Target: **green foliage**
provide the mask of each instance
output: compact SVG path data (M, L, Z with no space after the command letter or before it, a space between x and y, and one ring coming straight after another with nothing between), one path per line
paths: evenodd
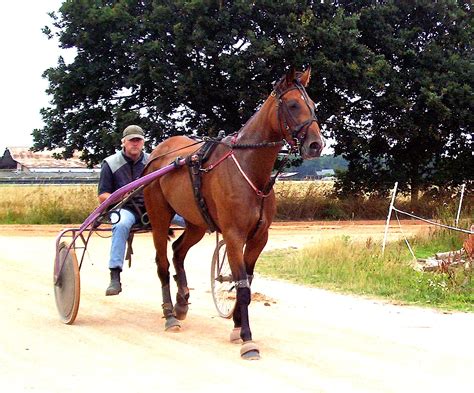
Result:
M471 269L458 268L447 273L431 272L422 273L414 270L411 266L411 255L403 242L388 244L383 257L381 253L381 244L369 238L364 243L354 241L347 236L334 240L316 244L297 251L291 250L277 250L263 253L256 267L259 273L296 282L343 292L386 298L391 301L469 311L474 311L474 283ZM440 249L446 251L458 249L462 243L458 234L436 231L425 237L410 239L416 252L420 247L432 255Z
M63 48L76 48L77 54L72 63L67 64L61 59L56 67L46 70L44 75L49 81L48 93L52 96L51 107L41 110L46 126L34 131L35 149L66 146L68 155L75 149L82 150L87 161L97 162L116 148L122 128L133 121L148 131L150 146L168 136L191 131L199 134L216 135L221 128L229 132L237 131L270 92L272 82L279 78L290 64L300 68L310 64L315 71L309 92L318 104L318 115L322 123L350 101L357 91L359 73L366 68L370 53L358 42L357 17L345 14L337 4L324 4L299 0L277 1L206 1L202 0L146 1L127 0L115 1L82 0L63 3L58 13L53 14L53 26L44 29L48 36L57 35Z
M335 152L342 155L350 162L348 171L341 176L338 185L341 192L367 192L378 190L383 193L390 189L395 181L399 182L402 191L411 191L412 200L416 201L419 191L430 185L456 185L473 179L474 156L472 152L474 140L472 135L474 97L473 93L474 65L472 47L474 27L470 2L449 0L434 1L383 1L372 7L361 7L357 25L361 35L359 42L366 46L375 57L368 71L361 75L360 82L367 88L358 90L359 96L349 109L333 120L337 123L334 134L337 141Z
M462 249L463 236L458 236L446 230L437 230L429 233L428 237L430 242L426 242L426 238L420 237L416 237L411 240L411 244L415 250L417 258L424 258L433 257L436 253ZM466 227L466 225L461 225L461 227Z

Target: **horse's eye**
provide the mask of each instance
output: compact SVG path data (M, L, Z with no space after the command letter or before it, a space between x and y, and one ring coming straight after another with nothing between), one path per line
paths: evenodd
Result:
M299 103L296 101L290 101L288 104L289 109L295 109L293 110L299 109Z

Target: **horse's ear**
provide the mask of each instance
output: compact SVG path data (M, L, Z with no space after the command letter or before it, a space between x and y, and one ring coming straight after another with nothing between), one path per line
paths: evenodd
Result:
M296 75L296 71L294 67L290 67L292 68L287 72L286 77L286 81L287 85L292 84L294 83Z
M309 65L308 68L305 70L300 79L301 82L304 87L307 87L309 83L311 75L311 68Z

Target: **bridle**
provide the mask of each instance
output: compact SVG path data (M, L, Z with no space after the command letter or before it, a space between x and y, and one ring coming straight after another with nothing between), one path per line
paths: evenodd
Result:
M280 90L278 87L273 90L271 94L277 101L278 119L281 137L290 145L292 152L300 152L300 149L306 137L309 128L313 122L319 124L314 105L310 105L310 99L304 87L298 79L296 79L293 86L285 90ZM294 90L298 90L310 112L310 117L303 122L298 124L291 112L286 102L283 98L286 94Z

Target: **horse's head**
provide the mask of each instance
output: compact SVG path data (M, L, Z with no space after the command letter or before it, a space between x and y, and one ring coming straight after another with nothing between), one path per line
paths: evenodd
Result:
M283 138L291 145L294 150L298 150L303 159L312 159L320 156L324 146L324 140L318 122L315 111L315 104L308 95L305 89L309 82L311 71L309 67L305 72L297 72L293 69L276 83L273 90L272 95L277 100L279 128Z

